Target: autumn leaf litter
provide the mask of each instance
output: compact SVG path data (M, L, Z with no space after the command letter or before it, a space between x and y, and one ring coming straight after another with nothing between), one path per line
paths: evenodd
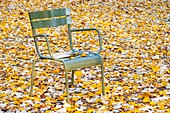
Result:
M65 1L45 0L39 4L41 0L31 1L1 1L0 8L1 10L0 15L0 49L0 112L23 112L21 113L30 112L83 112L111 112L120 113L147 112L170 113L170 103L170 54L169 9L170 4L167 0L149 1L135 0L121 1L123 0L114 1L100 0L95 2L93 1ZM28 11L44 10L62 7L69 7L72 13L71 16L73 21L72 28L79 28L96 27L101 30L103 46L102 56L104 61L105 71L105 76L106 96L101 96L101 86L100 67L86 68L82 70L78 70L76 73L74 86L69 88L70 93L71 105L66 102L64 70L62 64L56 62L44 60L36 64L36 74L34 92L34 97L29 97L30 76L31 66L33 58L37 56L34 49L34 43L31 32L31 28L29 22ZM67 36L67 31L60 27L62 29L41 29L37 31L44 34L46 30L51 43L52 52L69 51ZM78 33L73 34L75 46L77 48L89 50L97 50L96 43L98 46L96 33L88 32L83 32L82 34ZM39 43L41 49L45 48L44 40L40 39L43 43ZM61 50L58 45L62 46L65 49ZM94 39L90 38L94 35Z

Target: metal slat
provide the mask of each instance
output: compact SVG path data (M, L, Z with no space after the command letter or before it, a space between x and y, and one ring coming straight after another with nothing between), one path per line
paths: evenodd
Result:
M44 20L34 21L30 22L32 23L32 27L33 29L42 28L55 27L68 24L71 24L71 17L69 16L70 17L58 18L53 18L49 20Z
M30 20L38 19L47 18L55 17L62 16L70 15L70 11L71 12L69 8L62 8L60 9L56 9L43 11L31 12L29 12L30 18Z

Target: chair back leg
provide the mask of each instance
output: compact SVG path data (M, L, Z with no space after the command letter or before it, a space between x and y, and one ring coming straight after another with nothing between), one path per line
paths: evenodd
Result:
M34 83L35 71L35 66L37 59L34 59L33 61L32 68L31 77L31 81L30 94L28 95L33 96L33 87Z
M105 95L105 90L104 79L104 75L103 66L103 62L101 65L101 71L102 83L102 94Z

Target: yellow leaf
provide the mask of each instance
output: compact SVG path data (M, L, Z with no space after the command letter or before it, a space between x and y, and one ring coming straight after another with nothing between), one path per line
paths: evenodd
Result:
M46 110L45 113L51 113L51 111L50 110Z
M21 49L25 49L27 47L24 45L20 45L19 48Z
M123 89L125 90L129 90L129 87L128 86L124 86Z
M116 81L117 86L118 85L121 85L122 83L123 82Z
M20 103L20 101L16 100L18 101L14 101L14 104L19 105Z
M56 111L56 110L60 109L57 107L53 107L52 110Z
M82 79L80 78L76 78L76 81L74 82L78 83L82 82Z
M92 88L96 88L98 86L96 84L92 84L91 86Z
M19 107L20 112L21 111L25 110L25 108L23 107Z
M45 72L42 72L42 75L45 76L49 76L49 74Z
M154 72L158 72L160 70L160 66L151 66L151 67L153 71Z
M68 107L67 110L69 112L73 111L74 110L70 107Z
M120 63L121 67L124 67L124 62L122 62Z
M54 32L54 36L58 38L59 36L59 34L55 33Z
M18 88L13 88L11 89L15 92L18 91Z
M166 54L169 56L170 56L170 52L169 50Z
M74 111L74 113L82 113L82 111Z
M59 99L62 100L64 99L64 96L60 96Z
M150 100L149 96L145 96L147 97L144 97L143 102L150 102Z
M133 74L135 75L133 76L134 80L138 80L138 75L137 74Z
M121 48L120 46L117 51L120 52L124 51L123 50L122 46Z
M51 101L51 97L45 97L46 102L47 101Z
M154 25L153 28L154 32L155 31L160 27L158 25Z
M83 75L81 71L76 71L75 74L77 77L81 77Z
M115 11L115 14L119 15L120 13L121 12Z
M135 112L130 110L125 113L131 113Z
M88 56L87 55L86 53L82 53L81 56L82 57Z
M40 89L40 88L35 91L40 92L42 93L43 91L43 89Z
M24 85L21 85L20 87L21 89L25 89L29 86Z
M76 36L77 39L80 39L82 37L80 36Z
M161 110L164 110L164 103L159 102L158 105Z
M40 107L40 104L34 104L35 109L36 108Z
M8 94L2 93L1 93L0 96L0 98L4 97Z
M166 95L166 92L164 91L159 91L159 94L162 95Z
M138 109L135 109L134 111L135 113L139 113L142 112Z
M34 100L40 102L41 101L39 97L34 97Z
M56 46L52 43L50 43L50 46L52 47Z
M166 72L170 74L170 69L166 71Z
M156 105L156 103L152 101L150 103L151 107L152 106Z
M166 109L166 112L164 113L170 113L170 109Z
M60 71L60 69L58 68L54 70L53 69L54 74L58 74Z
M28 56L24 55L22 55L21 58L25 60L28 60L30 58Z
M30 96L26 95L24 97L23 95L23 100L26 100L30 98Z
M41 34L44 34L45 33L44 29L40 29L37 31Z
M110 92L111 88L111 86L106 86L105 90L107 91L105 92Z
M121 76L126 76L130 73L127 72L125 72L121 74L123 75Z
M73 101L76 101L80 98L75 97L72 98Z
M95 110L91 108L87 110L87 113L91 113Z
M100 98L97 98L96 101L96 103L102 102Z
M1 41L2 37L0 34L0 39Z

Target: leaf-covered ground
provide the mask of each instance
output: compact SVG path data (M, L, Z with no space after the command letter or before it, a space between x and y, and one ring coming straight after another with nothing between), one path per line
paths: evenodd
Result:
M170 19L170 0L94 0L64 0L0 0L0 85L0 113L6 112L10 113L15 112L43 112L47 113L60 112L73 112L80 113L84 111L89 113L94 112L101 113L105 112L126 113L170 113L170 27L169 23ZM36 64L36 74L34 92L34 96L29 98L30 80L31 66L33 58L37 56L35 52L34 46L28 14L29 11L45 10L55 8L61 8L63 7L69 7L72 11L71 16L73 21L72 26L74 28L89 28L94 27L99 28L102 34L103 48L102 54L105 68L105 76L106 96L101 96L101 86L100 67L87 68L76 72L75 85L70 88L70 94L71 104L66 103L65 84L64 72L62 64L51 61L41 61ZM40 29L39 32L44 34L47 30L53 52L62 51L59 46L63 47L65 51L69 50L67 36L67 30L60 28L62 29ZM95 35L95 33L82 32L83 34L78 33L74 35L74 39L75 47L95 50L96 40L90 37ZM40 41L41 49L46 46Z

